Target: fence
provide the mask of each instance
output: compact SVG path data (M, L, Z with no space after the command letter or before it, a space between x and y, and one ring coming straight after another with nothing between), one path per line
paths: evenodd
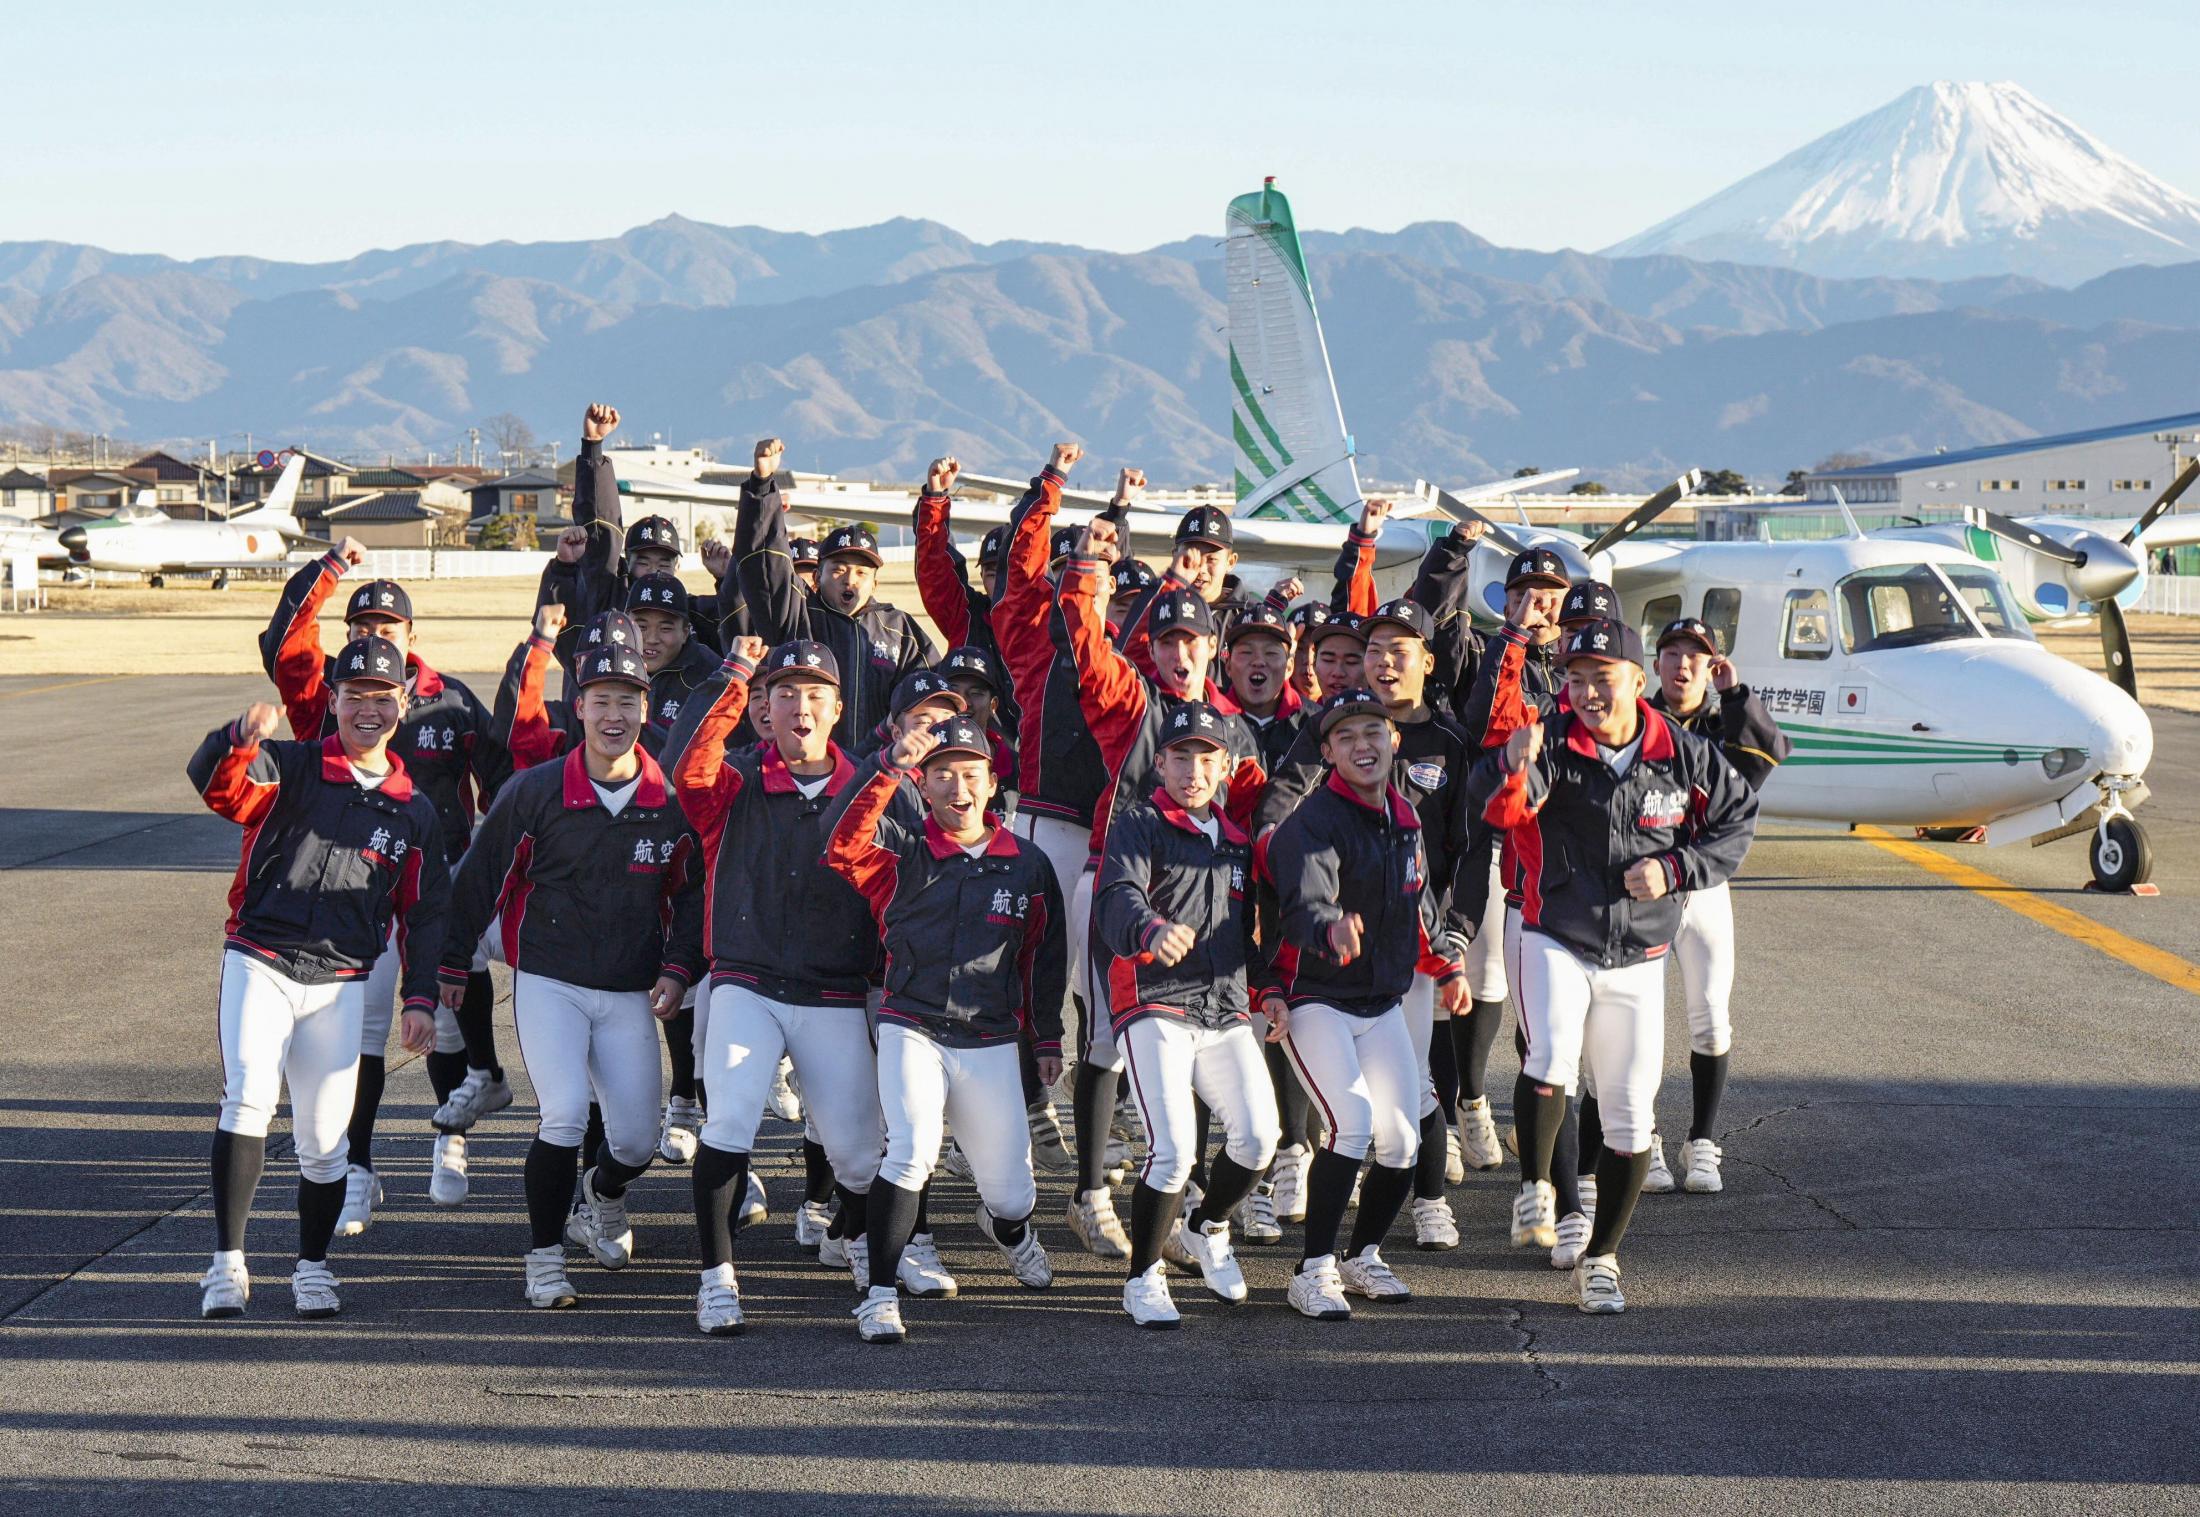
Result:
M2200 576L2154 574L2148 576L2133 611L2186 616L2200 616Z
M545 551L437 549L369 549L361 569L354 571L354 576L406 580L519 577L535 578L553 555ZM884 544L880 554L887 563L908 562L913 558L913 546ZM704 565L699 555L691 553L683 556L680 567L683 572L703 573Z

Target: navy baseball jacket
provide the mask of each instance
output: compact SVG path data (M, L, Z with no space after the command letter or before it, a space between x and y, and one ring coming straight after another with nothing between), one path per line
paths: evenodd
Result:
M1158 786L1147 801L1125 808L1111 825L1094 897L1094 931L1108 955L1109 1012L1117 1031L1146 1015L1174 1016L1205 1028L1220 1028L1246 1019L1250 1009L1248 974L1256 959L1250 840L1219 808L1210 808L1218 830L1214 842L1189 814ZM1163 966L1150 952L1154 940L1170 923L1192 928L1197 940L1191 952L1175 966Z

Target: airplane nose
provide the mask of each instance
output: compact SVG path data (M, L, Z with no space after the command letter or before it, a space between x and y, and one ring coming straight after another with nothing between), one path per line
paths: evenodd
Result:
M2090 745L2103 773L2114 775L2142 775L2151 760L2153 741L2151 723L2137 703L2125 700L2095 718Z
M82 558L87 552L87 533L82 525L73 525L61 531L58 538L60 545L73 557Z

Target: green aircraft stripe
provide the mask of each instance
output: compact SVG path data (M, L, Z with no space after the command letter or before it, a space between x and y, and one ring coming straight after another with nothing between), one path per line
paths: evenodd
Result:
M2002 762L2001 758L1981 755L1894 754L1862 755L1808 754L1798 753L1790 756L1783 766L1813 767L1820 766L1945 766L1997 764Z
M1278 471L1263 453L1247 428L1241 415L1233 411L1233 437L1240 451L1254 466L1264 478L1272 478Z
M2000 752L2012 747L2022 749L2027 745L1998 742L1915 736L1899 733L1876 733L1782 721L1778 724L1796 741L1879 742ZM2047 748L2041 747L2036 751L2047 752Z
M1233 345L1230 350L1230 368L1232 380L1250 415L1279 457L1282 466L1288 466L1294 461L1291 454L1270 422L1252 391L1242 369Z

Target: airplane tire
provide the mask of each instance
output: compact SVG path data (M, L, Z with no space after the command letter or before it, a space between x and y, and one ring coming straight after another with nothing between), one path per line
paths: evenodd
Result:
M212 577L210 588L214 590L226 590L229 585L229 578L227 570L216 571Z
M2151 847L2143 828L2132 818L2120 816L2111 818L2103 829L2094 834L2090 852L2090 863L2096 886L2103 891L2121 893L2149 879L2153 863Z
M156 573L149 576L149 587L153 589L160 589L165 587L165 580L163 575Z

